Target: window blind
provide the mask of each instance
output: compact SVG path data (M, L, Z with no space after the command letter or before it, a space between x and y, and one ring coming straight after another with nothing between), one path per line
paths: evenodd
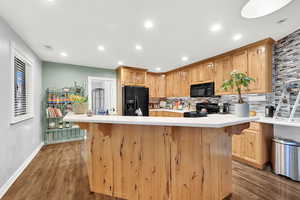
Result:
M15 56L14 59L14 66L15 70L14 77L14 85L15 83L14 92L14 116L17 117L21 115L26 115L27 113L27 106L26 79L26 63L22 61L22 60Z

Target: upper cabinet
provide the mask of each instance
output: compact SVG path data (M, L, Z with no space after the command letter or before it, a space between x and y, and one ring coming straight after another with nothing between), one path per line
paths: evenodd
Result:
M217 56L215 63L215 92L217 95L226 94L235 94L236 92L231 90L227 92L221 90L221 86L224 80L228 80L230 77L230 71L237 70L246 74L256 80L250 83L248 90L244 89L243 93L267 93L272 92L272 45L274 41L271 39L267 39L262 41L261 41L224 54L222 56Z
M270 38L254 43L208 59L174 70L164 73L166 74L156 73L147 73L146 70L142 69L127 67L121 67L117 69L118 75L118 83L122 86L126 85L139 86L147 86L150 90L150 97L185 97L190 96L190 85L211 82L215 82L215 95L236 94L234 90L224 91L221 88L222 83L230 78L230 72L237 70L246 74L256 80L250 84L249 90L244 90L243 93L268 93L272 91L272 46L274 41Z
M145 86L146 82L146 72L147 70L137 68L127 67L120 67L117 69L118 77L118 81L120 81L120 84L124 86L124 85L131 86Z
M250 85L249 90L253 93L265 93L272 92L272 45L270 44L264 44L266 45L262 45L255 47L253 47L248 50L248 75L256 80L255 81L255 82Z
M166 97L166 75L164 74L156 73L152 73L148 72L147 74L146 81L146 85L149 89L149 96L152 97Z
M233 54L232 57L232 62L233 70L238 70L239 72L246 73L247 75L248 65L248 51L246 50L241 50L243 51L238 51L238 52Z
M168 72L166 75L166 96L169 97L186 97L190 95L190 73L189 69L185 68L187 69L182 69L174 71Z
M202 63L199 63L195 64L190 67L190 82L191 84L195 84L209 82L213 82L214 78L214 63L212 62L206 62Z
M217 95L228 94L232 94L233 92L232 90L226 91L222 90L221 87L224 81L230 79L230 73L233 69L232 64L232 58L231 56L228 56L215 60L215 74L214 78L215 86L215 94Z
M204 62L202 65L200 72L201 82L213 82L214 80L214 70L215 72L214 62L212 61L208 62Z

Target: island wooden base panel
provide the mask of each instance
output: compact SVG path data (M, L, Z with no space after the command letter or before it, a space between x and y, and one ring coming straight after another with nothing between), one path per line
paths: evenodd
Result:
M102 124L79 124L88 129L88 138L86 141L84 155L87 165L89 176L90 187L91 191L98 193L130 200L220 200L231 194L232 190L231 157L231 137L224 129L177 127L153 126L129 125Z
M1 200L122 200L95 193L90 193L86 166L80 154L82 147L82 142L73 142L69 143L65 143L45 146L20 176ZM269 171L259 170L234 161L232 167L233 177L233 194L231 200L300 200L300 183L295 182L283 177L275 175Z

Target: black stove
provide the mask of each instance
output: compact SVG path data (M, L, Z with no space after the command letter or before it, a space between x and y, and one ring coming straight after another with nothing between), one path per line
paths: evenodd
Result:
M189 112L185 112L184 115L184 117L189 117L193 118L202 117L207 117L207 113L208 114L218 113L219 112L219 108L218 104L210 103L197 103L196 106L196 111Z

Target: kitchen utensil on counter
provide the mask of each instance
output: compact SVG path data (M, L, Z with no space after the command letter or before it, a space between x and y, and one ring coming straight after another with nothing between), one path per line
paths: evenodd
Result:
M219 108L219 113L222 114L228 114L229 112L229 103L220 103L218 104Z
M267 105L265 108L265 117L271 117L271 119L274 115L275 107L270 105Z

